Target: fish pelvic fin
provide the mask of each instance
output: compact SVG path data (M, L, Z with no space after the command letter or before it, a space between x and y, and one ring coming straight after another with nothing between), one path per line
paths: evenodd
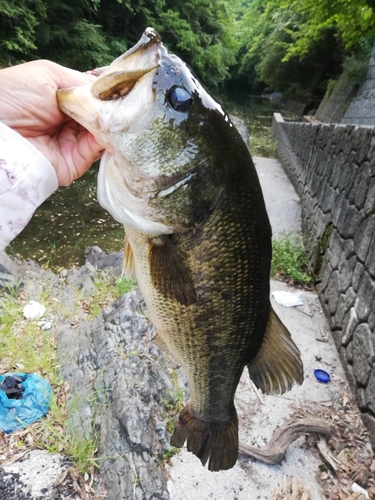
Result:
M249 374L251 379L259 390L260 388L263 393L272 394L281 394L291 389L294 383L301 384L303 381L303 367L299 351L292 339L290 334L271 307L268 319L264 338L260 350L256 356L248 365Z
M122 270L122 276L123 276L128 280L133 276L135 269L135 265L133 252L128 240L128 239L125 233L124 242L124 256Z
M197 298L195 288L188 270L174 246L172 242L168 236L163 235L155 237L150 240L149 257L150 273L152 284L164 297L174 300L183 305L187 306L196 302Z
M176 428L171 439L171 446L181 448L187 440L187 450L191 452L199 458L203 466L208 462L208 470L216 472L222 470L228 470L234 466L238 457L238 420L235 408L233 417L226 422L206 422L192 415L189 403L180 414Z

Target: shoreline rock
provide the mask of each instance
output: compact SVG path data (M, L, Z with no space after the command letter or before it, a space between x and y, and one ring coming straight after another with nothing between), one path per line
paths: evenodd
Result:
M182 371L172 360L167 359L150 340L154 333L153 328L144 315L144 303L139 291L133 290L125 294L100 312L98 316L91 320L77 309L77 294L88 298L93 292L97 269L120 275L122 263L122 252L107 255L97 247L90 247L86 250L87 260L84 266L64 271L59 277L50 271L42 269L33 261L20 261L0 253L0 264L12 269L12 275L16 280L23 279L26 293L31 297L37 296L48 282L54 297L66 313L55 319L52 333L57 337L57 363L60 377L68 387L66 404L68 416L67 431L71 439L93 439L97 444L96 462L100 466L95 475L95 495L110 500L129 498L137 500L155 499L168 500L167 475L164 465L164 455L170 451L169 436L166 424L166 403L173 404L176 390L170 375L172 370ZM0 490L21 481L16 473L4 474L0 464ZM57 489L49 485L44 488L43 498L57 499ZM69 314L77 314L80 318L78 325L69 321ZM182 373L178 376L186 390L187 384ZM67 470L70 466L64 457L60 456ZM32 460L34 449L26 455ZM25 498L39 498L35 496Z

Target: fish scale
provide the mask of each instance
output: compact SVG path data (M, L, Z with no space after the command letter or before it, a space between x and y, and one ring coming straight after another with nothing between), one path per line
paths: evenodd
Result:
M212 471L230 469L236 462L238 455L238 422L234 401L235 392L245 365L255 385L265 393L282 393L303 380L303 370L298 349L270 306L269 279L271 256L271 230L258 178L248 149L227 115L181 60L167 51L156 32L149 27L138 43L108 67L97 71L98 79L88 86L58 90L57 95L60 108L88 129L107 150L101 162L98 180L98 200L125 228L124 272L128 275L134 271L150 317L157 330L155 342L175 358L185 369L190 387L190 398L179 417L170 443L177 447L186 446Z
M242 219L253 212L255 197L250 191L260 192L257 177L246 175L240 176L237 170L237 184L223 194L223 200L202 226L195 231L180 238L175 247L181 258L191 272L198 299L195 304L184 306L173 300L167 300L151 284L149 261L147 257L147 235L143 244L138 241L139 234L129 228L125 228L136 262L135 266L141 289L146 291L149 315L158 330L158 334L180 360L186 370L192 395L191 406L195 415L208 420L225 421L234 414L233 400L235 391L244 366L251 361L248 356L252 341L254 356L262 339L268 313L269 281L263 278L269 274L269 259L270 247L261 244L256 252L252 232L255 228L248 230ZM264 217L257 217L262 223L257 232L263 231L265 240L270 241L270 229L264 207L257 205L257 212ZM217 240L225 250L217 253ZM251 172L247 164L245 174Z

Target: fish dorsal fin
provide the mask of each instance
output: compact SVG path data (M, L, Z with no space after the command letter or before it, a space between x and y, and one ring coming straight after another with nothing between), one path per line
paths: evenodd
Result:
M264 338L260 350L255 358L249 363L248 368L251 380L253 381L257 388L268 394L281 394L291 389L294 383L302 384L303 380L303 367L298 349L291 338L290 334L271 307L268 319Z
M134 257L132 249L130 245L127 237L125 232L124 241L124 255L122 271L122 276L124 276L128 281L133 276L135 269Z
M149 256L150 273L153 286L165 297L169 299L175 300L179 303L186 306L196 302L196 294L194 286L188 270L181 258L172 242L168 236L162 235L150 239Z

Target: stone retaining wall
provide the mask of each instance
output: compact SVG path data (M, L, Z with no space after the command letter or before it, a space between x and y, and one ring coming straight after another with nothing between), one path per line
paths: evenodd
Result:
M371 56L369 63L369 67L367 77L366 79L360 87L355 98L351 102L340 122L348 124L354 123L362 125L371 125L375 124L375 44Z
M363 420L370 433L372 444L375 449L375 154L375 129L370 127L338 124L284 122L281 114L274 114L273 132L277 142L278 157L301 199L303 230L308 249L309 265L315 274L318 293L325 313L328 318L339 353L353 391L356 395Z
M332 123L339 123L365 125L375 125L375 44L374 44L369 64L366 78L361 85L353 83L342 77L335 84L331 92L327 91L314 116L320 121Z

